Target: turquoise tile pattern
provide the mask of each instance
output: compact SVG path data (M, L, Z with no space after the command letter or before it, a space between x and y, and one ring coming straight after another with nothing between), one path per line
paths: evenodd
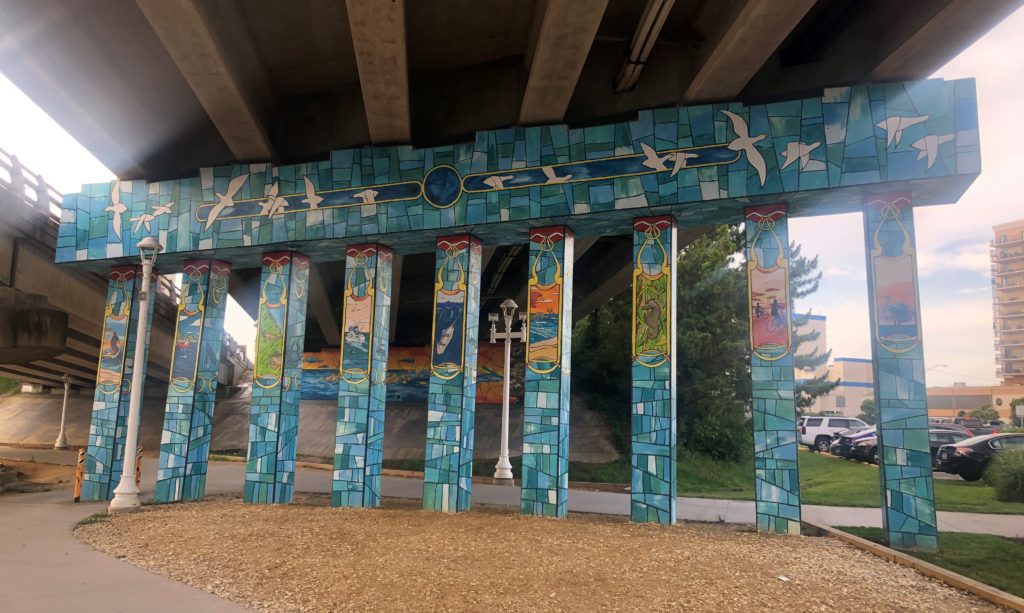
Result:
M224 317L227 303L230 265L217 260L194 260L186 263L183 270L181 293L178 307L171 367L154 499L160 503L201 500L204 496L210 440L223 335Z
M379 507L381 498L380 492L383 447L393 255L390 249L376 244L350 246L346 252L345 288L342 300L342 326L338 402L332 488L332 505L338 507Z
M264 254L260 285L260 295L253 380L244 500L253 503L289 503L293 496L303 347L305 332L310 262L307 257L293 252Z
M565 225L534 229L530 234L527 319L526 329L527 337L524 385L524 421L522 467L521 513L564 518L567 512L568 492L569 423L574 240L572 233Z
M937 525L928 426L926 389L917 276L916 247L912 202L906 194L888 194L870 198L864 209L864 234L866 246L875 395L878 414L879 470L884 508L883 527L890 546L907 549L937 550Z
M631 467L631 517L634 522L676 523L677 510L676 348L676 227L672 216L636 218L633 225L632 328Z
M428 392L428 410L425 459L423 505L426 510L450 512L469 511L472 486L472 467L479 325L481 258L481 242L471 235L440 237L436 242L433 328L431 348L431 370Z
M797 451L796 413L794 399L794 360L792 352L792 302L790 296L788 222L786 206L780 204L746 208L745 226L750 327L752 398L754 445L756 523L758 531L800 535L800 491Z
M139 312L139 296L142 272L140 266L111 267L108 277L108 285L95 392L84 469L81 499L89 501L110 500L120 480L122 470L133 367L142 367L145 378L146 355L137 363L135 359L135 350ZM151 318L153 302L149 300L147 317Z
M470 232L489 245L522 243L531 228L549 225L556 218L570 224L578 237L629 233L633 217L674 214L680 227L736 223L746 206L787 201L792 216L859 211L865 194L912 189L915 205L954 202L981 170L974 80L934 80L826 89L822 96L750 106L734 102L643 111L632 121L574 129L561 125L510 128L479 132L473 142L420 149L400 145L333 151L326 160L291 165L251 164L204 168L194 177L149 183L139 180L85 185L81 193L64 196L56 257L59 262L135 263L136 243L144 236L156 236L168 249L160 258L172 265L199 256L193 252L211 250L237 267L258 265L261 252L298 248L315 259L336 259L338 246L378 241L403 252L428 252L438 237Z

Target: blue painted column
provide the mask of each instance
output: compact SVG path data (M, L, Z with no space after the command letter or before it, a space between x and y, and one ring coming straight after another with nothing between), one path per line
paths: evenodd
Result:
M574 240L572 232L564 226L531 229L529 262L527 320L526 369L524 383L524 425L522 467L521 513L564 518L567 512L568 483L571 333L572 327L573 251Z
M217 260L193 260L185 262L183 269L181 295L178 307L171 367L154 500L165 503L186 500L200 500L204 497L209 447L223 334L223 327L231 265Z
M937 549L937 530L929 439L926 390L919 302L913 212L910 199L902 195L875 196L868 201L864 211L864 234L866 246L875 398L877 407L880 474L884 509L883 526L890 546L901 548Z
M293 252L281 252L263 255L255 358L253 372L253 386L244 496L245 502L262 503L288 503L293 497L302 358L306 319L306 308L310 262L307 257Z
M134 355L139 314L138 298L141 286L141 266L112 267L108 277L108 286L96 383L82 489L82 500L96 501L109 500L120 479L123 464L127 417L131 391L132 369L137 366L142 369L144 381L147 355L143 355L137 363ZM150 300L146 317L151 319L154 300Z
M425 461L423 506L428 510L455 512L469 510L472 485L472 465L479 324L479 291L481 268L481 242L470 234L438 238L436 246L433 329L431 347L431 370L428 393L428 416Z
M786 204L751 207L745 210L745 227L751 353L752 407L754 442L756 522L758 531L800 535L800 503L795 404L794 399L794 360L792 352L792 304L790 294L788 221Z
M634 218L633 230L632 321L632 351L631 517L633 521L672 524L676 519L677 468L676 463L676 325L675 321L676 297L676 225L672 216Z
M380 507L380 479L382 462L392 276L392 251L386 247L375 244L350 246L346 251L345 289L342 301L342 329L337 420L332 495L332 505L344 507Z

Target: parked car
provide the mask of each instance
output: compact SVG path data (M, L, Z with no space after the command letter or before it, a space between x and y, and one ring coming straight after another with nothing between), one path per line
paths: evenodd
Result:
M829 451L831 455L841 457L850 458L853 450L858 441L867 437L873 437L876 431L874 426L864 426L852 427L835 434L832 440Z
M811 449L825 453L829 451L833 436L837 432L853 427L866 426L864 422L855 418L820 416L806 416L801 419L799 430L799 442Z
M996 428L987 424L981 420L976 418L962 417L958 417L954 419L954 424L960 425L968 430L974 435L992 434L992 433L996 432Z
M1024 449L1024 434L1015 433L981 435L969 438L956 443L941 446L938 452L936 461L938 470L960 476L967 481L975 481L981 478L995 454L1007 449Z
M958 442L971 437L958 430L949 429L947 424L942 426L934 426L929 428L929 444L932 463L935 467L937 454L941 446ZM878 455L877 434L873 431L870 436L859 439L854 446L849 456L853 459L878 464Z

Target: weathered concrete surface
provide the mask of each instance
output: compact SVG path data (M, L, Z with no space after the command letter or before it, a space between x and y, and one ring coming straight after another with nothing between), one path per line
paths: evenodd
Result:
M0 398L0 443L52 445L60 427L61 395L38 395L16 394ZM392 403L386 408L384 459L423 459L426 431L426 407L420 404ZM301 403L297 454L303 459L333 459L337 404L331 401L308 400ZM570 414L570 459L574 461L595 462L609 461L618 457L603 419L597 412L577 407ZM217 450L245 450L247 446L249 414L249 397L246 389L234 396L217 401L210 449ZM475 456L481 459L497 458L500 432L500 405L478 405L476 417ZM72 449L84 446L87 442L92 405L91 390L69 397L66 434ZM139 439L148 454L159 450L165 402L159 396L144 399ZM522 454L522 407L512 407L510 414L510 453L514 456Z
M50 306L46 296L26 293L10 288L0 288L0 361L6 364L23 364L37 360L42 360L54 357L65 351L69 317L67 313Z

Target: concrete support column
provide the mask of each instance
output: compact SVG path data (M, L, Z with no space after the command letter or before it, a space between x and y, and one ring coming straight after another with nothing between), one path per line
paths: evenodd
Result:
M342 301L342 325L337 422L331 505L345 507L380 507L380 479L382 463L392 279L392 251L386 247L374 244L351 246L346 251L345 289Z
M521 513L560 517L566 516L568 499L568 477L571 333L572 327L573 233L564 226L534 229L530 233L528 295L526 337L526 367L524 387L524 429L522 466Z
M469 510L472 485L472 465L479 324L479 299L481 267L481 242L470 234L438 238L436 245L433 330L431 348L431 371L428 393L428 416L425 459L423 504L426 510L453 512Z
M902 195L872 196L864 209L864 234L866 246L875 399L877 408L879 459L884 510L883 525L890 546L901 548L937 549L937 530L929 439L925 375L918 289L914 221L910 198Z
M155 493L156 502L173 502L185 500L200 500L204 497L209 446L216 393L217 379L223 336L223 327L231 265L217 260L194 260L186 262L183 268L181 295L178 306L170 375Z
M308 257L292 252L279 252L263 255L255 356L253 372L253 386L244 500L253 503L288 503L293 497L302 358L306 319L306 309L310 263Z
M112 267L108 277L108 286L96 384L82 488L82 500L96 501L112 499L114 489L120 480L123 463L128 411L131 392L132 369L137 366L142 369L145 378L146 355L135 357L135 350L139 311L139 295L141 283L141 266ZM149 300L146 317L151 319L154 300Z
M800 535L800 504L794 388L794 360L792 352L792 304L790 295L788 225L786 204L751 207L745 210L746 251L750 325L752 396L752 410L754 433L756 524L759 531Z
M633 521L672 524L676 519L677 470L676 465L676 326L675 321L676 297L676 228L673 216L634 218L633 232L632 315L632 425L631 444L632 452L631 517Z

